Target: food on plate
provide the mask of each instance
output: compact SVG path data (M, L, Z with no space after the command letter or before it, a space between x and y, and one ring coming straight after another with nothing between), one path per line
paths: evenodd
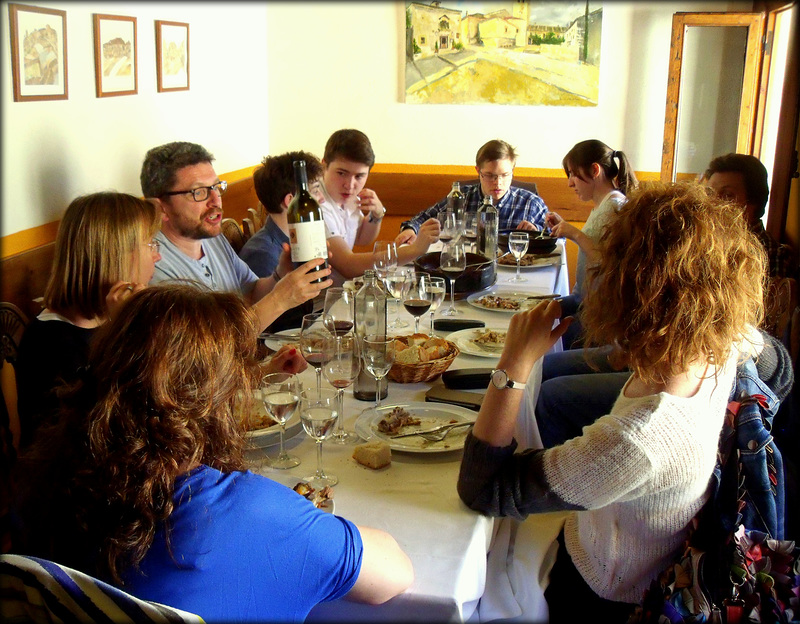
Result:
M521 310L521 300L493 295L486 295L476 300L476 303L481 306L492 309L515 310Z
M449 342L443 338L435 337L430 337L424 334L414 334L407 337L400 337L395 340L395 362L402 364L417 364L427 362L445 357L450 353L450 349Z
M378 469L391 464L391 449L385 442L379 441L373 441L358 445L354 449L352 457L357 462L372 469Z
M506 337L506 332L489 329L480 331L472 341L480 346L495 348L504 346Z
M530 266L540 263L542 258L547 258L551 256L551 254L545 254L541 255L533 254L525 254L520 261L520 266ZM505 254L498 259L498 264L508 266L516 266L517 262L511 253Z
M418 425L421 423L420 419L416 418L410 413L402 407L398 406L391 410L387 415L378 422L377 428L379 432L389 435L396 435L402 427L410 425Z
M333 491L330 486L326 486L321 489L315 489L307 483L300 481L292 489L296 492L310 501L318 508L324 506L327 501L333 499Z
M248 414L243 414L242 405L238 400L234 408L234 412L241 420L245 431L249 432L261 430L269 428L277 424L268 414L261 399L261 395L259 390L255 390L253 394L253 400ZM237 398L241 399L241 395Z

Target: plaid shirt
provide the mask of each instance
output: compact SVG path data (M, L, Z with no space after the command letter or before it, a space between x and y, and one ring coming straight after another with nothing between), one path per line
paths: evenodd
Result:
M751 230L758 238L765 250L769 261L768 273L770 277L785 277L789 276L790 254L789 246L778 242L765 230L761 221L757 221L754 225L751 226Z
M545 228L545 219L548 209L541 197L526 189L516 187L512 185L500 201L495 206L498 212L500 230L515 229L518 223L524 220L531 222L540 229ZM446 197L438 203L417 215L412 219L401 224L401 231L410 228L417 232L422 223L431 218L436 218L440 210L446 207L447 201ZM465 185L462 190L465 196L465 211L477 211L483 200L480 184Z

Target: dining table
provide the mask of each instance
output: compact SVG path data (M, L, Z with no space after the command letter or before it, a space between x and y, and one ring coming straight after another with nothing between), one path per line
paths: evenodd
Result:
M355 435L343 445L328 437L321 448L324 471L339 478L333 489L333 513L360 525L382 529L393 536L412 561L415 577L410 589L381 605L368 605L344 599L318 604L311 612L306 621L435 622L457 622L485 620L478 607L482 598L487 603L485 612L510 617L520 612L515 603L514 579L505 569L520 524L487 517L469 509L458 497L456 489L463 444L440 452L411 452L392 450L391 465L375 470L357 463L352 457L355 446L365 441ZM297 412L286 425L285 448L302 460L298 466L282 470L272 468L268 459L278 454L277 438L268 446L249 448L246 454L251 470L290 486L314 475L317 459L314 440L303 432ZM570 290L563 238L557 243L558 256L546 265L522 269L526 282L510 282L517 268L498 265L493 291L505 289L536 294L566 295ZM517 440L521 448L541 446L533 412L541 376L541 359L526 383L525 398L517 420ZM424 404L428 390L442 382L440 378L425 382L413 383L388 382L388 396L382 400L382 406ZM536 570L547 555L560 527L561 515L542 514L539 524L527 525L525 530L544 536L534 548L540 551L529 566ZM490 328L506 328L513 313L482 309L464 298L455 302L458 315L447 318L482 320ZM357 422L374 407L374 401L355 400L351 387L344 392L342 416L346 430L354 434ZM461 351L448 369L491 368L500 356L476 355ZM394 331L398 334L414 334L414 318L400 306L389 305L390 321L397 317L408 323L408 327ZM298 375L304 387L316 385L314 369L310 367ZM419 328L430 334L428 314ZM447 338L448 333L436 331L435 335ZM474 417L478 412L460 408ZM449 304L447 298L438 311Z

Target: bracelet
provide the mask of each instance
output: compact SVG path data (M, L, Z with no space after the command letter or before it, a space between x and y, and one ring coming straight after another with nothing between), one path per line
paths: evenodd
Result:
M374 223L379 221L382 220L385 215L385 210L384 212L380 217L374 218L375 216L373 212L370 212L370 215L368 220L370 223Z

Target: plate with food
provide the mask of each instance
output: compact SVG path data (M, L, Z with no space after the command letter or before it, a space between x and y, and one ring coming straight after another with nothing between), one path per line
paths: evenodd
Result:
M272 480L291 489L311 502L318 508L328 513L334 513L333 488L329 486L316 489L303 479L299 479L293 475L276 472L265 475Z
M558 298L556 294L539 291L523 292L519 291L494 289L485 293L475 293L467 298L467 302L474 307L479 309L512 314L525 310L543 300Z
M476 415L474 411L456 405L436 404L425 402L409 402L368 408L363 411L355 423L355 431L365 440L382 440L393 450L414 453L444 453L462 449L471 424L475 421ZM416 434L449 425L455 425L441 441L428 440Z
M265 346L266 346L273 351L278 351L282 346L291 344L299 349L300 337L300 328L292 328L273 333L264 333L260 336L264 341Z
M533 270L543 267L559 265L561 262L561 256L560 252L554 252L549 254L527 254L522 257L520 261L520 270ZM516 260L512 254L507 253L498 257L497 263L499 267L516 270L517 264Z
M454 332L448 335L448 339L456 344L462 353L481 357L498 358L501 354L505 345L506 333L506 329L496 328L471 328Z
M236 413L243 421L245 429L245 437L250 446L257 448L264 448L280 443L280 426L272 420L267 413L263 402L257 396L252 401L251 408L246 417L241 414L241 410L237 408ZM302 431L302 425L297 410L286 424L285 441L291 439Z

